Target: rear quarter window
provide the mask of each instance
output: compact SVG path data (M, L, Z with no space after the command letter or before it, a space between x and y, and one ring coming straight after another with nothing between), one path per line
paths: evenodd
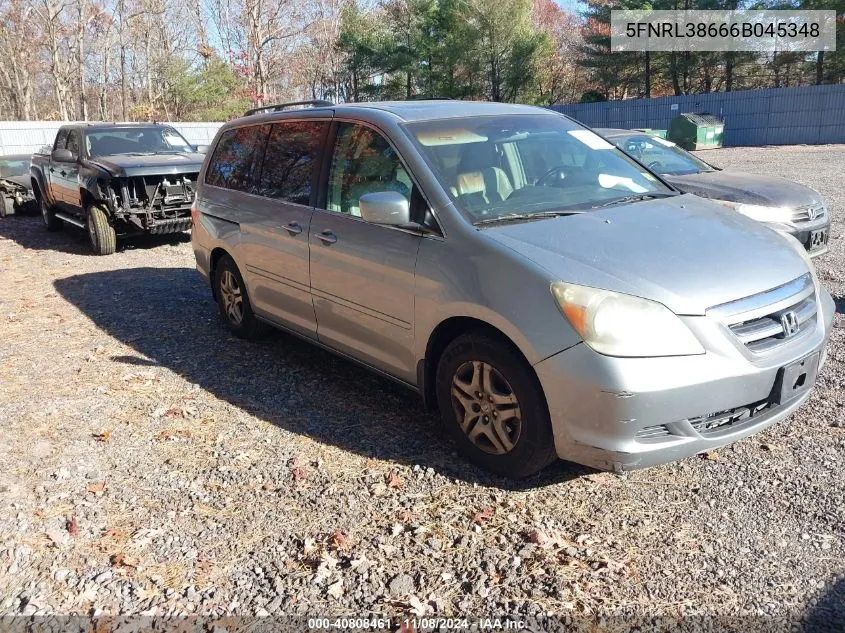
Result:
M205 180L206 184L224 188L242 191L250 191L253 187L257 173L260 166L265 142L269 128L267 125L254 125L231 129L223 133L214 150L207 169Z

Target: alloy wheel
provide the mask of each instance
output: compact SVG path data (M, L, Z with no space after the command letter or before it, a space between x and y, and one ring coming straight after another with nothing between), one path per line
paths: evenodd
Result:
M491 364L481 361L466 361L458 367L452 379L451 393L453 406L460 427L470 441L481 450L489 454L502 455L509 453L518 442L522 428L522 419L518 400L511 386L501 373Z
M238 326L243 322L243 302L242 291L237 279L231 270L224 270L221 275L220 288L220 297L223 303L224 310L233 325Z

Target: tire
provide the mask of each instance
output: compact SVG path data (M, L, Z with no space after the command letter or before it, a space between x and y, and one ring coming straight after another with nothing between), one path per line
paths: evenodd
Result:
M537 473L555 460L556 455L548 408L539 383L527 361L512 346L480 331L459 336L447 346L438 363L435 386L438 406L445 428L454 440L460 452L475 464L491 472L511 478L522 478Z
M107 212L100 206L93 205L88 207L87 212L87 216L86 227L92 251L97 255L109 255L115 252L117 244L116 234L114 229L109 222Z
M56 217L52 208L45 200L43 193L38 198L42 219L47 230L50 231L58 231L62 229L63 225L62 221Z
M12 199L8 198L4 195L0 193L0 218L4 218L10 215L14 215L14 203Z
M218 262L214 273L215 295L221 316L227 328L235 335L243 339L255 340L264 337L269 331L270 327L257 319L252 309L242 276L232 258L228 255L223 255Z

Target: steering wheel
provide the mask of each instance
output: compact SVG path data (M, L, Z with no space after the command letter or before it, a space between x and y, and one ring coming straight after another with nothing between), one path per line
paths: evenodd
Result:
M559 165L548 170L535 181L535 186L548 186L552 176L558 175L557 181L565 179L565 166Z
M662 168L662 164L658 161L653 161L647 164L647 165L650 170L653 171L660 173L660 171L658 171Z

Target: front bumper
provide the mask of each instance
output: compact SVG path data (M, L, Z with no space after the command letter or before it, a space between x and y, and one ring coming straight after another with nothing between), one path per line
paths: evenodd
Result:
M698 337L708 341L707 353L695 356L649 358L619 358L600 355L582 342L535 365L550 411L557 454L560 458L601 469L621 472L670 462L731 443L755 433L787 417L809 397L810 390L781 405L773 398L780 370L788 364L819 353L819 370L824 362L835 306L829 294L822 289L820 299L821 326L809 336L764 359L750 358L726 339L710 345L719 334L717 328L705 323L707 317L695 317ZM738 420L708 428L708 420L730 418L735 412Z
M803 245L811 257L816 257L825 253L829 250L828 243L831 223L829 213L825 214L812 222L803 222L795 224L791 223L773 223L769 225L779 231L787 233L794 237Z

